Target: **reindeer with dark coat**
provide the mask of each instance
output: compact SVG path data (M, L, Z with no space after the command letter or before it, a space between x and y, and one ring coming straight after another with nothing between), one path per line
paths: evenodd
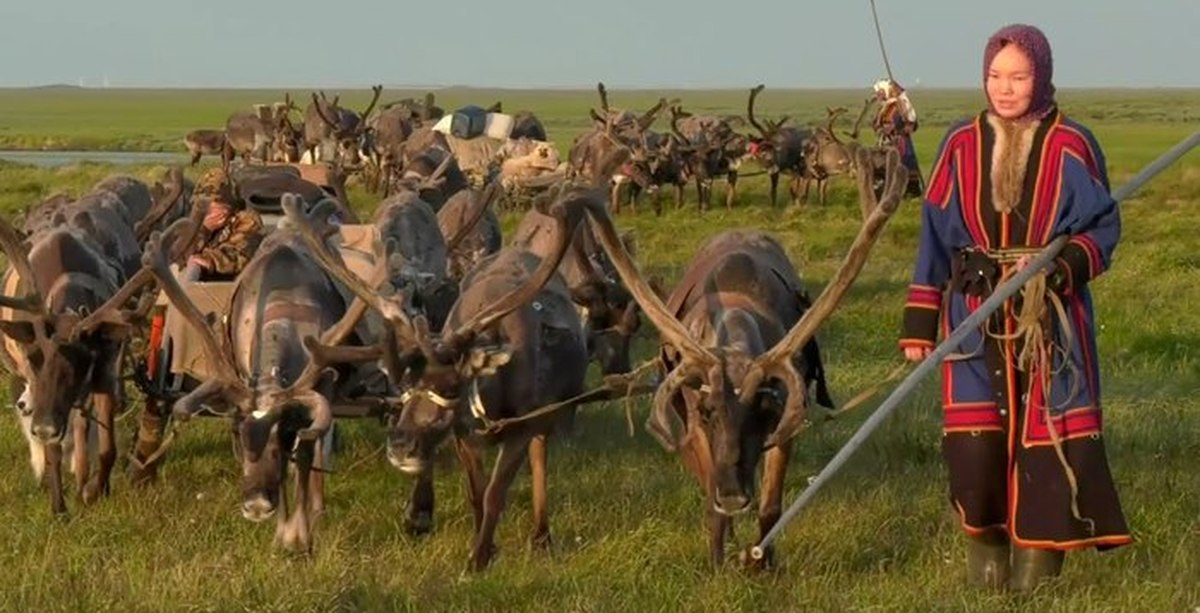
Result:
M34 472L46 475L53 512L66 512L61 470L65 437L73 436L72 466L81 500L88 504L109 493L109 479L116 460L115 417L124 405L121 371L127 336L146 311L146 301L127 311L124 307L153 277L138 270L140 247L133 223L152 206L144 184L139 189L123 179L112 179L74 203L54 205L53 223L30 236L27 244L6 221L0 220L0 244L25 297L2 296L0 306L21 313L0 321L0 332L18 345L15 367L27 385L18 407L28 425L31 456L41 456L45 464ZM97 465L94 472L89 471L89 418L81 412L88 400L98 429ZM191 240L172 233L170 239ZM5 288L15 285L6 279Z
M824 384L823 370L813 335L854 281L887 220L897 207L907 176L896 155L888 159L887 184L883 199L876 202L868 180L859 178L860 195L872 213L864 223L840 268L817 300L809 303L796 271L778 243L763 233L730 231L712 238L697 254L665 305L643 280L636 265L623 249L610 219L601 206L588 209L599 239L639 304L662 335L664 379L656 393L648 429L669 450L680 452L686 467L695 474L706 494L710 558L715 568L725 561L725 540L733 516L750 509L754 493L753 480L760 460L763 464L758 520L760 536L765 535L780 517L784 481L793 437L805 427L810 385L815 383L818 403L832 405ZM760 563L769 564L774 556L770 550Z
M337 385L324 376L331 361L315 349L321 343L336 345L356 334L359 340L368 335L363 326L355 327L367 308L360 300L352 304L288 223L268 236L239 276L229 304L227 337L215 332L172 275L161 247L153 238L143 260L197 336L216 374L174 404L173 414L182 421L209 404L234 408L242 465L242 516L257 523L277 514L275 544L294 552L311 552L313 519L324 509L323 477L332 422L331 401L339 391ZM324 224L337 205L327 199L313 206L308 213L299 213L300 199L290 195L282 201L291 221L301 218L307 226L320 225L323 240L333 230ZM295 464L295 509L289 513L285 482L287 468ZM370 283L381 283L387 268L382 258L377 264Z
M750 124L759 131L760 137L750 136L748 150L748 155L767 171L770 181L770 201L772 206L776 206L779 177L781 173L791 174L790 191L792 203L798 204L799 184L806 170L805 143L811 136L811 131L782 126L789 118L785 116L775 121L765 120L761 123L755 118L754 111L755 100L766 86L760 84L751 90L747 108L747 117Z
M582 332L564 285L553 279L581 217L580 206L585 201L604 207L604 196L594 190L573 188L541 198L536 206L545 208L547 199L554 198L546 211L557 220L556 244L546 259L520 249L508 248L467 275L461 285L461 293L441 334L433 335L423 317L409 315L403 298L381 298L375 288L356 282L352 274L328 258L332 272L385 316L395 329L390 344L377 347L376 356L384 359L394 384L406 390L389 427L388 458L403 471L421 476L430 474L434 449L451 433L467 476L469 498L475 518L475 535L469 562L470 570L483 570L495 556L494 534L511 482L528 455L533 479L533 544L542 548L549 544L546 489L546 438L556 422L555 414L546 414L484 434L472 430L501 420L529 415L538 407L574 397L582 391L587 360ZM493 442L501 447L490 481L485 484L482 468L482 443ZM409 518L431 518L433 503L432 496L421 508L409 508ZM307 239L315 245L318 237L310 231Z
M711 200L713 180L723 175L726 179L726 207L731 210L734 201L740 161L746 150L747 139L733 130L733 123L741 118L729 119L715 116L699 115L684 112L679 106L671 108L671 131L679 142L678 150L685 168L685 176L689 175L696 182L698 205L701 211L706 210Z

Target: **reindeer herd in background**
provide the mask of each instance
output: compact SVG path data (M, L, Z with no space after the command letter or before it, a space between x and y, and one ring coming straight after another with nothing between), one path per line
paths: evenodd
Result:
M676 207L683 206L685 185L695 184L700 209L709 207L714 180L726 179L725 206L733 207L740 166L751 159L770 177L770 203L777 204L780 175L788 175L791 202L807 201L811 185L816 184L819 202L824 203L829 179L855 172L856 150L865 148L880 168L887 149L859 144L857 137L868 107L864 106L853 131L839 136L833 124L847 110L843 107L827 109L827 123L811 127L791 127L786 116L773 120L754 116L755 100L765 87L751 89L745 116L696 115L683 110L679 100L662 100L642 113L610 107L605 85L598 84L600 108L588 111L593 125L575 138L565 159L548 139L544 125L528 110L513 114L512 130L501 138L461 139L436 128L446 113L428 93L424 100L405 99L379 105L382 86L372 88L372 99L361 113L340 105L338 95L330 99L323 92L313 93L303 113L292 98L230 115L224 130L201 129L189 133L184 140L194 166L204 155L220 156L225 164L234 158L265 163L325 162L348 172L361 172L368 187L386 194L414 160L435 148L454 155L457 167L482 183L487 176L498 175L507 193L544 188L565 175L596 181L595 171L606 153L619 147L629 150L631 159L608 178L612 211L619 212L623 204L636 204L642 194L673 188ZM669 119L669 131L656 131L652 127L661 116ZM485 110L499 114L502 104L498 102ZM748 125L755 131L743 134L736 129ZM877 191L882 185L882 175L875 177ZM655 199L656 211L661 212L661 203Z

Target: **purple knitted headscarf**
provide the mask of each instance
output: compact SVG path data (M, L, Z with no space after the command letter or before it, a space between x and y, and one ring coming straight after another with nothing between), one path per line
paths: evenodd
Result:
M1047 116L1055 105L1054 95L1055 89L1052 83L1053 69L1053 62L1050 44L1041 30L1034 26L1022 24L1014 24L1002 28L990 37L985 47L983 65L983 76L985 91L989 67L998 52L1008 44L1016 44L1026 55L1033 65L1034 86L1030 107L1017 121L1039 120ZM989 99L989 109L992 113L996 112Z

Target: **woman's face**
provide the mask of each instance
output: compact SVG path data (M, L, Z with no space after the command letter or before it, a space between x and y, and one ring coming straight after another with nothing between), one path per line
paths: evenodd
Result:
M1033 65L1027 55L1016 44L1008 44L996 53L988 69L986 84L986 90L990 103L1000 117L1004 119L1015 119L1024 115L1028 110L1032 102L1034 83Z

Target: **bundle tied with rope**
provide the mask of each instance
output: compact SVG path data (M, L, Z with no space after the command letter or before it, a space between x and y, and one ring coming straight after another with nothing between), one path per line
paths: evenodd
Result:
M1040 386L1042 397L1041 408L1054 451L1069 485L1071 510L1073 518L1086 525L1089 533L1094 533L1095 521L1081 515L1078 503L1078 480L1063 448L1062 438L1054 421L1055 413L1066 409L1079 390L1080 373L1070 354L1074 339L1069 319L1060 294L1065 284L1064 272L1059 265L1037 270L1021 287L1018 296L1011 298L1014 324L1012 332L996 331L990 323L982 325L981 347L967 354L953 354L947 357L948 362L976 357L988 338L1003 342L1015 342L1019 348L1014 366L1026 376L1025 399L1027 403L1034 399L1035 384ZM997 285L1013 278L1028 261L1043 250L1032 246L985 250L975 249L966 252L967 261L985 258L1001 270ZM1065 371L1070 385L1060 406L1054 406L1052 390L1054 379Z

